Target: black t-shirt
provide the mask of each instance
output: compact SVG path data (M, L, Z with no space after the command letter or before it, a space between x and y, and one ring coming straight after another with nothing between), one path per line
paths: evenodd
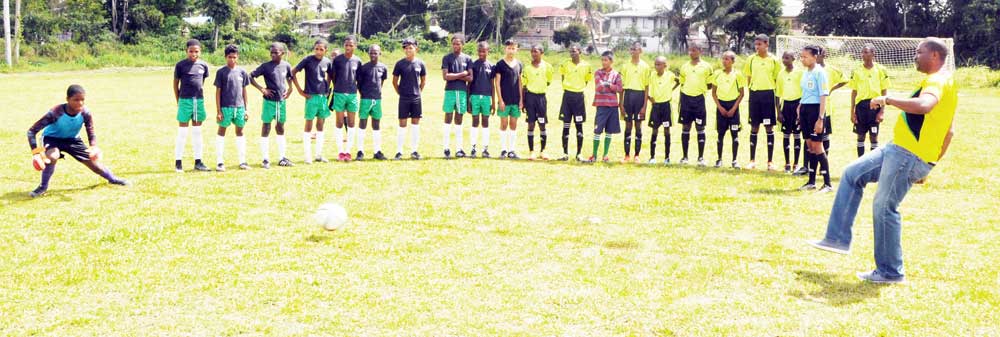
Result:
M180 85L179 94L179 98L203 98L203 86L204 82L209 76L209 67L207 63L202 60L192 61L188 59L184 59L175 65L174 74L174 78L179 80Z
M361 59L355 55L348 59L344 54L340 54L333 60L330 72L334 82L334 92L352 94L358 91L356 79L356 73L362 64Z
M494 68L495 76L501 76L500 86L501 98L505 104L510 105L519 104L521 96L520 89L518 82L520 78L523 64L516 60L509 65L506 60L500 59Z
M220 68L217 72L214 84L220 91L220 107L245 107L245 103L243 95L243 89L250 84L249 80L250 78L246 71L242 68L238 66L232 69L225 67Z
M472 60L470 56L463 53L456 55L453 53L449 53L442 58L442 69L446 70L446 73L460 73L469 70L472 64ZM457 90L468 91L468 84L463 80L451 80L446 83L445 90Z
M292 69L289 63L282 60L280 63L270 62L263 63L250 74L254 78L261 76L264 77L266 88L273 91L270 97L266 96L263 98L272 101L284 101L284 94L288 89L286 80L291 79L291 73Z
M420 98L420 77L426 76L426 67L423 61L415 58L412 62L404 58L395 64L393 72L393 76L400 76L398 87L400 99L409 100L415 100Z
M326 75L332 65L330 59L324 57L317 59L313 54L302 59L292 71L303 71L305 78L305 86L304 90L307 94L314 95L326 95L330 93L329 85L326 79Z
M472 65L473 79L470 85L470 95L481 95L492 96L494 90L495 66L488 61L480 60L476 60Z
M357 80L360 93L362 99L381 99L381 92L382 86L388 75L388 68L383 64L370 62L361 66L357 72Z

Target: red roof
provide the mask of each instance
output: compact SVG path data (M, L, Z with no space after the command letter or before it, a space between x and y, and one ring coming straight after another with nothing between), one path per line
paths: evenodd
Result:
M531 7L527 16L530 17L550 17L565 16L574 17L578 14L576 10L569 10L561 8L550 6L541 6L537 7ZM579 13L581 17L586 17L587 15L586 11L581 9Z

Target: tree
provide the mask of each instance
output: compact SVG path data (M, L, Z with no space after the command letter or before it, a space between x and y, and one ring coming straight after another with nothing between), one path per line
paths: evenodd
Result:
M956 7L953 21L956 25L955 29L955 39L956 57L976 63L988 65L993 68L1000 68L1000 33L997 29L1000 24L1000 3L994 0L968 0Z
M578 9L588 9L594 11L598 13L605 14L615 12L621 9L620 3L588 0L573 1L566 9L569 10Z
M218 41L219 29L221 25L227 24L234 14L235 2L234 0L201 0L206 15L212 18L214 27L213 38L213 50L218 49Z
M468 41L484 40L493 35L497 32L496 18L494 6L501 5L495 0L468 0L467 4L466 35ZM513 0L505 0L502 5L504 18L501 27L501 40L511 37L521 30L523 26L523 19L527 12L527 8ZM461 13L463 0L439 0L436 10L439 14L439 25L447 31L458 32L462 31L462 18Z
M396 30L401 30L408 27L418 27L422 26L424 21L423 14L428 11L428 2L420 0L365 0L362 4L362 23L361 35L365 37L371 36L379 32L386 32L390 30L403 15L406 15ZM346 13L344 17L352 19L355 15L356 0L348 0Z
M585 42L589 37L588 28L580 23L571 23L566 28L554 31L553 42L560 44L567 48L572 44Z
M668 22L668 28L663 33L664 39L668 40L671 50L682 50L687 49L688 42L687 37L694 20L692 16L698 5L695 1L681 0L675 0L669 9L663 8Z
M781 7L782 5L780 0L740 0L733 10L737 12L742 12L747 14L727 24L725 29L735 40L739 52L747 47L746 42L749 36L759 34L766 34L770 36L778 31L780 24L779 19L781 15Z
M869 10L863 2L824 0L804 0L802 11L799 18L806 28L806 32L812 35L839 35L862 36L865 29L866 17Z
M713 44L714 46L713 36L718 29L724 27L730 23L745 16L746 13L734 10L740 0L704 0L699 7L699 9L694 16L695 21L704 27L709 54L714 53Z

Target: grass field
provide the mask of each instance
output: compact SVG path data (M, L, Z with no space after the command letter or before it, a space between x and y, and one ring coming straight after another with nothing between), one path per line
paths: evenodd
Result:
M871 187L859 214L854 251L847 257L810 249L803 240L821 237L833 196L795 191L805 179L778 174L693 167L479 160L332 163L242 172L235 169L235 148L230 135L227 151L228 173L173 173L174 108L168 69L131 69L0 75L4 111L0 128L0 149L7 160L0 163L0 335L216 335L619 336L1000 336L1000 220L1000 182L996 115L1000 114L1000 89L962 89L953 147L926 184L913 188L902 206L908 284L885 287L859 283L853 273L872 269ZM60 163L48 195L32 201L26 194L37 185L38 174L30 168L24 132L46 109L62 101L67 84L84 84L107 164L134 186L109 186L74 161ZM855 156L846 108L850 93L843 89L834 96L837 106L832 162L835 178ZM421 151L428 157L440 156L440 75L429 76ZM325 232L308 220L313 210L328 200L345 204L352 219L343 231ZM289 148L292 159L301 160L301 96L290 101ZM257 168L260 98L251 94L248 153ZM395 148L395 117L386 118L385 149ZM214 122L206 122L206 156L212 165ZM559 153L559 130L553 130L548 154ZM742 132L741 162L747 163L747 131ZM395 95L387 95L387 116L395 116ZM714 135L709 131L707 158L714 161ZM674 129L673 154L679 159L679 129ZM518 146L526 153L523 123ZM611 156L621 158L620 136ZM894 124L896 113L887 113L886 127ZM550 118L559 100L550 99Z

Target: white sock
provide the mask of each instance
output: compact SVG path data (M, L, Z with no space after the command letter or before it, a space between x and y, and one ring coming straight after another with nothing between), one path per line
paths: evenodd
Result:
M193 126L191 134L192 134L192 142L194 157L197 161L198 160L202 159L203 151L203 141L201 131L201 126Z
M177 136L175 142L175 160L182 160L188 132L188 127L178 127L178 131Z
M364 129L359 129L356 134L356 145L359 151L364 151L364 135L366 130Z
M381 131L379 130L373 130L373 142L375 153L383 151L382 150L381 144L382 146Z
M455 137L456 149L461 150L462 150L463 146L463 128L461 124L455 124L453 128L455 132Z
M508 130L509 147L509 151L512 152L516 152L516 141L517 139L516 134L516 130Z
M345 153L344 150L344 132L342 128L336 128L334 132L335 140L338 150L338 154L342 154Z
M279 155L280 158L283 159L287 158L286 153L286 145L285 136L283 135L278 135L276 136Z
M312 162L311 146L312 148L311 139L311 132L304 132L302 136L303 147L304 153L304 159L306 163Z
M264 160L269 160L269 138L263 135L260 139L260 144L262 156L263 161Z
M500 130L500 141L501 151L507 151L508 148L507 143L507 134L506 130Z
M410 126L411 142L411 148L412 152L417 152L418 146L419 148L420 133L419 131L420 125L416 124Z
M404 143L406 139L407 128L405 127L401 127L398 129L397 136L397 153L403 153L404 145Z
M225 137L223 136L218 136L217 134L216 141L216 145L217 163L221 164L222 163L224 162L224 153L223 155L225 144Z
M447 123L443 123L443 149L445 150L449 150L450 148L451 128L451 124Z
M350 153L354 152L353 150L357 132L357 128L355 127L350 127L347 132L346 149L345 153Z
M322 157L323 148L325 140L325 136L323 131L317 131L315 132L316 136L315 151L315 155L318 159L318 157Z
M245 137L241 136L237 136L239 137L236 137L236 143L238 154L239 162L242 163L240 164L248 162L246 160L246 141Z
M481 144L482 145L484 150L488 147L490 139L490 129L486 127L483 127L481 131L482 131L481 135L482 139Z
M477 146L478 138L478 132L479 128L475 127L471 127L473 128L470 128L470 142L473 149Z

